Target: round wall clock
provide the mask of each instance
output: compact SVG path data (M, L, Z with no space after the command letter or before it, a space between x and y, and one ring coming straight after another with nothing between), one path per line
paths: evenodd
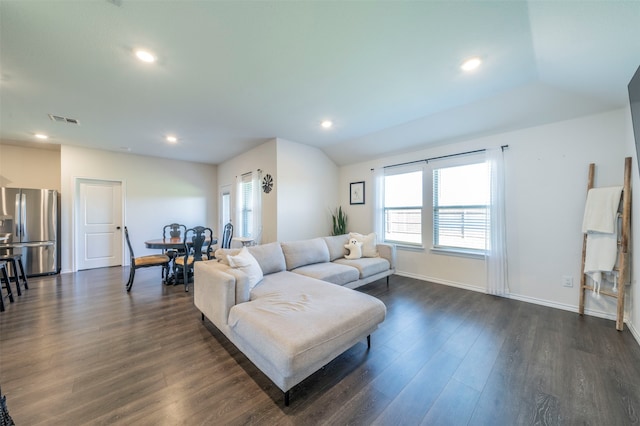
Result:
M271 175L270 174L266 174L263 179L262 186L263 191L266 193L272 192L271 191L273 187L273 179Z

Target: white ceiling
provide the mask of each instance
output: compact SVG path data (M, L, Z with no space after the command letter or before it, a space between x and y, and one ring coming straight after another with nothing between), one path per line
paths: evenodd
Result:
M412 149L581 116L627 106L627 84L640 62L640 1L285 1L136 1L132 0L58 1L0 0L0 139L5 143L30 143L38 131L51 135L48 142L120 151L126 146L132 153L217 164L275 137L319 147L341 165ZM151 49L159 58L153 66L139 62L131 52L136 47ZM483 67L466 75L458 67L469 56L483 57ZM80 126L50 121L48 114L78 119ZM334 120L334 128L325 131L318 125L325 117ZM179 144L170 146L163 138L170 133L179 136Z

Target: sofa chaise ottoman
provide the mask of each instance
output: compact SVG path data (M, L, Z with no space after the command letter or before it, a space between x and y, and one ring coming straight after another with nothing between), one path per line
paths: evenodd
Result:
M287 263L280 243L272 243L252 248L251 262L258 264L262 276L256 284L251 272L214 260L195 263L194 303L201 312L203 319L207 318L284 393L285 405L289 404L290 389L358 342L366 338L370 347L370 335L386 317L386 307L379 299L357 291L312 277L287 270ZM230 257L238 262L240 254Z

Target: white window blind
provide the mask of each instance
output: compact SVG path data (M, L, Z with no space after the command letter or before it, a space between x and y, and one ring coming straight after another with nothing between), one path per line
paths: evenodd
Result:
M242 175L241 184L241 216L240 237L250 237L253 233L253 186L251 172L246 174Z
M489 209L490 181L489 168L486 162L458 166L433 169L433 243L435 248L447 248L483 251L487 249L487 245L489 234Z

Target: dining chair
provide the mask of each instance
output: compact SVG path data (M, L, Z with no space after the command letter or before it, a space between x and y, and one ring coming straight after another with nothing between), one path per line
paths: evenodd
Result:
M162 266L162 268L168 268L171 258L165 254L158 254L135 257L130 240L127 226L124 227L126 241L130 252L130 272L129 279L126 285L127 293L131 290L133 283L136 269L155 266Z
M176 223L171 223L173 224L166 225L164 226L163 231L163 238L167 238L168 235L171 238L177 238L182 237L184 231L185 233L187 229L185 225ZM168 234L167 236L167 232L168 230Z
M224 227L221 241L220 248L227 249L231 248L231 243L233 235L233 226L231 222L228 222Z
M0 262L0 312L6 311L5 310L4 298L9 298L10 303L14 303L14 300L10 285L10 280L7 271L6 266L6 262L2 261L4 262ZM3 287L7 289L7 296L3 295L2 291Z
M15 423L9 413L7 406L6 400L6 396L2 394L1 388L0 390L0 425L4 426L5 425L9 426L10 425L15 425Z
M23 286L25 290L29 288L22 260L22 253L10 253L12 254L4 255L0 256L0 262L7 262L7 266L11 265L11 271L13 276L9 278L14 280L16 284L17 295L19 296L22 295L21 288Z
M187 229L184 235L184 254L175 258L176 274L178 278L180 270L182 272L183 280L185 287L185 292L189 292L189 276L192 274L194 262L205 260L209 260L213 238L213 232L211 228L199 226L193 228ZM207 248L203 250L204 246Z
M182 238L187 229L187 228L184 224L174 223L163 226L163 239L170 238ZM165 249L162 253L168 255L172 261L179 255L184 254L182 249L177 250L175 249ZM163 280L167 280L169 276L170 265L166 265L168 266L162 268L162 276ZM175 273L175 266L173 271Z

